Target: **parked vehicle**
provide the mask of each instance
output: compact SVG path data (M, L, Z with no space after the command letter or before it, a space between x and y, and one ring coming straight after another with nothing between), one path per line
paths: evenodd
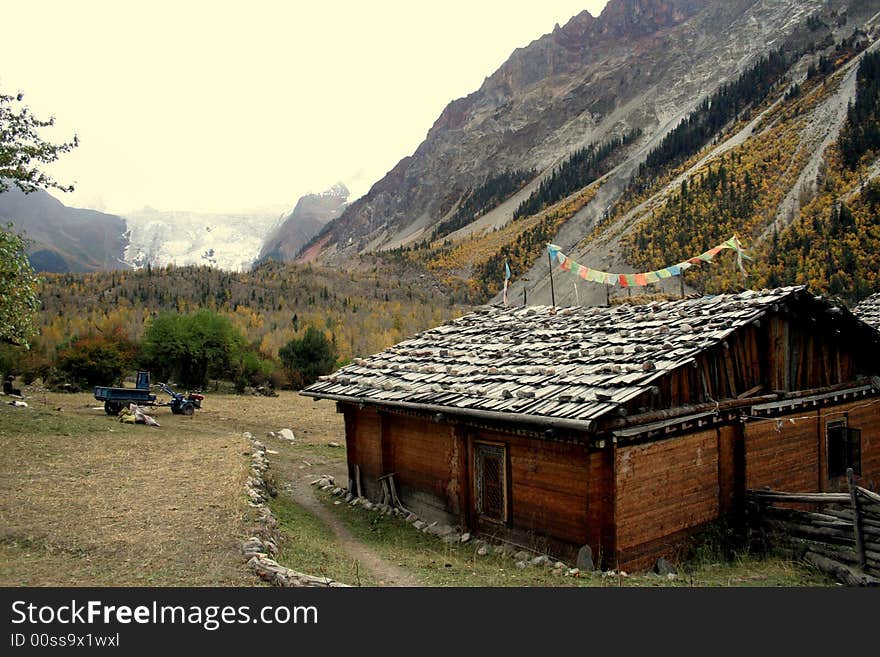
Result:
M170 405L173 414L180 414L189 416L193 415L195 409L201 408L201 402L205 397L197 393L187 393L186 395L177 392L164 383L159 383L157 386L172 397Z
M104 402L104 410L109 415L118 415L128 404L133 403L140 405L155 405L156 395L150 393L150 373L145 371L138 371L135 388L117 387L94 387L94 395L97 400Z
M195 409L201 408L201 403L204 398L202 394L189 392L185 394L174 391L168 384L160 382L154 386L171 396L171 401L166 403L157 403L157 398L155 394L151 394L150 373L145 371L140 371L137 375L136 388L116 387L95 387L94 395L97 400L104 401L105 412L109 415L116 415L131 403L148 406L170 406L172 414L192 415Z

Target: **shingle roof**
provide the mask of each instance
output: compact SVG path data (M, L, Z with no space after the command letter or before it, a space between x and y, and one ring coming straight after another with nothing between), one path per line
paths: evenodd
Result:
M853 313L863 321L880 330L880 293L875 293L862 301L854 308Z
M446 324L418 334L369 358L359 359L302 391L312 397L357 400L381 404L448 408L449 413L474 411L586 422L598 418L650 389L656 379L689 362L697 354L763 315L770 307L789 297L805 293L802 286L668 301L636 306L554 308L543 306L501 308L486 307Z

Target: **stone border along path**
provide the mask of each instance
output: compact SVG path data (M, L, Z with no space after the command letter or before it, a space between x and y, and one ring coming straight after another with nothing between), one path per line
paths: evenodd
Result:
M366 498L354 496L347 488L336 486L334 478L329 475L323 475L309 483L333 496L342 498L352 507L360 506L366 510L390 516L401 517L416 530L439 537L443 542L451 544L471 542L473 536L468 532L460 533L448 525L441 525L436 521L429 524L411 512L407 513L398 508L385 504L374 503ZM499 554L512 557L518 569L537 567L552 568L555 573L561 576L579 576L582 570L578 568L570 568L568 564L554 560L548 556L513 547L507 543L494 543L481 539L475 539L472 543L478 556L486 556L490 554Z
M245 486L250 506L258 510L259 518L255 534L242 543L242 551L249 567L263 580L280 587L348 587L349 585L324 577L319 577L295 571L280 564L269 556L276 556L279 533L277 520L266 505L270 494L263 475L269 468L265 445L254 438L250 432L244 432L252 447L251 454L252 464ZM326 524L334 533L347 552L370 569L373 574L395 586L421 586L411 574L388 563L352 535L337 518L314 497L310 501L292 484L287 488L294 498ZM347 488L336 486L332 475L323 475L309 483L333 496L342 498L352 507L361 506L366 510L404 518L406 523L426 534L433 535L450 544L471 542L473 536L469 532L460 533L448 525L440 525L436 521L429 524L414 514L386 504L378 504L362 497L355 497ZM569 567L566 563L505 543L492 543L480 538L472 541L478 556L497 554L511 557L519 569L534 567L550 568L560 576L579 577L582 569ZM601 576L628 576L625 572L610 571L603 572Z
M248 505L258 510L259 517L256 532L242 544L242 552L247 561L247 565L263 580L280 587L346 587L347 585L325 577L318 577L295 571L279 564L269 556L276 556L279 534L277 520L266 505L270 495L264 476L269 467L265 445L253 437L248 431L243 434L251 442L251 469L245 485L245 490L249 498Z

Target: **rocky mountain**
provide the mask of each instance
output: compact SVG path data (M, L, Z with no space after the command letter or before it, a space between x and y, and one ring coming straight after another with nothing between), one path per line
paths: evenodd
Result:
M68 207L43 190L38 190L30 194L24 194L13 185L5 192L0 194L0 224L12 223L15 232L23 232L30 241L29 258L36 271L55 272L83 272L127 268L123 255L127 244L126 223L121 217L91 210Z
M261 249L258 261L262 262L271 259L283 262L293 260L303 246L307 243L330 221L338 217L344 209L349 196L349 189L340 181L324 192L308 194L301 197L290 214L283 218L279 226L267 237Z
M357 253L407 250L409 258L423 262L430 272L467 281L478 298L498 289L479 278L508 258L519 259L513 293L528 292L530 302L550 302L547 262L520 256L523 251L539 252L550 239L593 265L613 271L639 271L645 264L626 237L663 207L666 198L683 183L726 153L734 158L762 150L758 146L779 136L783 125L791 159L776 182L779 194L763 196L740 223L744 238L769 240L770 231L785 230L818 192L817 177L828 169L826 151L835 140L846 117L847 104L856 94L855 71L867 45L873 47L880 0L611 0L598 18L584 12L513 54L475 93L449 103L414 153L404 159L302 249L300 260L345 263ZM718 124L716 115L707 120L695 158L642 167L669 135L725 85L735 86L737 98L722 96L704 112L711 115L722 102L742 103ZM580 188L565 188L564 201L549 199L543 212L512 220L517 209L578 151L595 176ZM504 173L535 170L535 177L493 208L450 222L460 228L438 241L437 230L473 197L486 198L480 188ZM735 83L748 71L768 87L750 95ZM587 303L605 302L604 286L586 292ZM806 84L803 97L789 97L789 86ZM756 168L750 181L761 180L761 170ZM818 66L820 74L808 78L810 68ZM570 288L565 302L574 302L575 293Z

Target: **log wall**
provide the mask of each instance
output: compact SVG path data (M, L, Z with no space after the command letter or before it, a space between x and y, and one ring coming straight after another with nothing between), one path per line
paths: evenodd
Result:
M845 477L828 478L826 431L828 423L846 418L848 427L861 430L861 475L856 476L856 483L875 492L880 486L880 401L876 397L812 410L797 410L781 417L749 421L745 428L746 487L757 490L766 488L795 492L846 491Z
M719 467L718 434L715 429L706 431L641 445L632 445L616 449L615 461L615 523L617 531L617 557L620 565L632 568L648 564L670 547L667 539L682 540L687 530L719 517ZM653 543L652 550L644 551L639 547Z
M823 490L833 492L847 490L846 477L841 477L831 480L827 479L827 464L825 432L827 423L846 417L848 427L861 430L861 474L855 476L856 484L873 491L880 492L880 399L874 398L822 409L820 444L822 456L821 470L823 477Z
M488 431L471 431L470 436L471 450L475 441L501 442L507 447L509 464L509 527L518 533L545 537L574 546L581 546L589 540L587 505L591 484L591 464L587 448L581 445L549 441Z
M748 422L745 428L745 455L746 487L752 489L768 488L796 492L820 491L820 462L819 443L817 439L818 412L801 412L793 424L784 417Z

